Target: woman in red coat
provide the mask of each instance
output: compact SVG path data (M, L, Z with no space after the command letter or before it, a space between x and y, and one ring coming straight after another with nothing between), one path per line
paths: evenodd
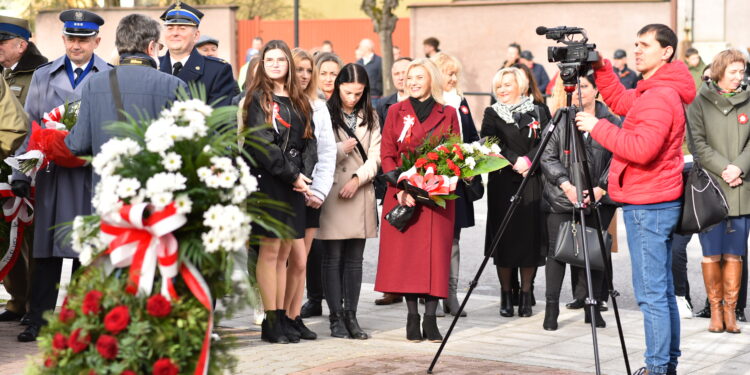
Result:
M445 209L418 205L407 229L402 233L385 220L382 221L379 261L375 286L376 291L405 295L408 309L407 326L407 340L420 341L424 339L436 342L442 341L442 336L437 327L435 315L439 298L447 298L451 248L454 228L454 202L449 201ZM401 163L401 154L414 150L423 144L428 137L457 135L458 123L455 109L443 105L441 74L432 61L425 59L416 59L408 67L406 86L410 99L392 105L389 109L382 136L381 147L382 169L386 173L398 168ZM416 204L414 198L394 186L389 186L384 198L383 209L384 215L398 204L412 206ZM417 308L418 297L424 297L426 301L425 314L420 332L420 318Z

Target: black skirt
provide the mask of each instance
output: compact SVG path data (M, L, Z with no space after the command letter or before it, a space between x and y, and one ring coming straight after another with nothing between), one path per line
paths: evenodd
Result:
M306 224L305 228L316 228L316 229L320 227L320 216L321 212L320 208L314 208L307 206L305 207L306 213Z
M258 183L258 189L270 199L286 203L288 206L287 210L271 209L267 211L270 216L284 224L290 228L292 232L291 238L298 239L303 238L306 225L306 207L303 194L294 191L292 185L283 182L269 173L263 171L254 170ZM275 234L267 230L259 225L253 225L253 234L271 238L280 238Z

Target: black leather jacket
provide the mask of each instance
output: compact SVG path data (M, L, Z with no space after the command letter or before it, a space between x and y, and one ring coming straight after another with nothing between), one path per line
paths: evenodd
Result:
M283 181L292 184L301 172L310 179L317 160L317 143L314 137L310 139L304 139L304 116L289 105L284 100L274 96L274 102L279 105L279 114L291 127L287 128L281 124L277 124L278 132L271 126L255 131L250 135L260 138L268 144L264 152L246 145L245 149L254 159L256 166L252 169L262 169ZM249 108L246 123L248 129L267 123L266 115L260 107L259 93L254 93Z
M567 129L564 123L559 123L542 155L541 166L544 178L543 198L543 207L546 212L561 213L572 212L574 207L559 186L567 180L575 186L570 165L565 166L565 135ZM590 136L586 136L584 141L593 187L599 187L606 190L610 163L612 156L611 152L603 147ZM621 120L610 112L604 104L596 101L595 114L597 118L604 118L616 125L620 126ZM602 200L602 204L617 205L606 194ZM561 118L560 122L565 121Z

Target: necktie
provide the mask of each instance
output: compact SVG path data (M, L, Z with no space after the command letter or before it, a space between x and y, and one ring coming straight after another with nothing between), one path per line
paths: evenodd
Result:
M12 69L10 68L4 68L3 71L3 77L7 80L12 72Z
M75 78L74 80L77 85L80 81L83 71L83 69L81 68L76 68L74 71Z
M175 62L177 63L173 64L173 75L178 75L183 66L184 65L180 62Z

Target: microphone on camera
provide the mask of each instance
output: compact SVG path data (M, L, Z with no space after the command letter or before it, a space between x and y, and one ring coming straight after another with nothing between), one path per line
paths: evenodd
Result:
M564 26L549 28L542 26L536 27L536 35L545 35L549 33L560 33L565 34L573 32L578 32L584 29L577 27L568 27Z

